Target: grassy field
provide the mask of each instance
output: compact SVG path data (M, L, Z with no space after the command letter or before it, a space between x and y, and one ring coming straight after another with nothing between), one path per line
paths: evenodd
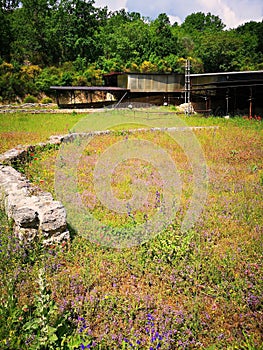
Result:
M2 212L0 219L1 234L0 333L0 349L204 349L208 350L227 349L262 349L263 300L262 263L263 241L262 233L263 155L262 122L253 120L192 117L178 116L155 109L151 111L125 111L90 114L83 120L83 115L76 114L42 115L0 115L0 150L4 151L20 143L24 144L42 141L51 135L77 131L113 129L113 134L94 137L83 149L77 169L77 186L83 203L96 218L116 230L121 226L132 230L161 208L162 184L155 167L142 160L132 159L119 165L112 174L112 191L119 200L128 200L132 194L134 177L144 183L149 193L147 201L138 209L121 213L114 213L104 206L97 198L92 176L101 155L112 146L125 141L146 140L167 151L175 165L182 182L182 192L179 209L171 222L157 235L135 247L119 249L99 244L74 231L71 243L44 248L37 242L31 247L22 246L12 235L10 223ZM189 207L193 190L194 166L182 147L168 133L152 131L132 134L119 130L146 127L166 127L181 126L185 124L195 126L220 126L219 129L202 129L193 131L204 153L208 170L208 186L206 203L194 227L182 233L180 227ZM57 196L54 187L58 150L52 149L43 153L35 154L30 163L22 169L32 182Z
M81 114L77 114L73 112L72 114L36 114L24 113L0 114L0 131L1 135L0 150L1 153L20 144L24 145L33 144L44 141L50 136L54 134L66 134L71 127L84 116Z

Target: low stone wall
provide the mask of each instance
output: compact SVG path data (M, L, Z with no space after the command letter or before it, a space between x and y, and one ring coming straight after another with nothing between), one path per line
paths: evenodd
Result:
M61 143L62 137L53 136L45 143L41 143L34 146L22 146L9 150L0 156L0 206L6 213L9 218L13 219L14 223L14 234L26 243L37 239L42 241L44 245L56 243L69 239L69 232L67 228L66 215L65 209L59 201L55 201L50 193L47 193L32 185L26 178L26 177L14 169L12 165L18 162L23 163L27 158L28 152L32 152L37 148L45 147L49 145Z
M57 107L57 104L49 103L51 104L31 103L25 103L27 104L11 105L13 104L3 105L0 104L0 113L19 113L38 114L49 113L53 114L60 113L79 113L77 114L84 113L89 113L94 112L94 109L90 108L73 108L75 109L69 108L65 108L61 109ZM100 110L96 110L97 113Z

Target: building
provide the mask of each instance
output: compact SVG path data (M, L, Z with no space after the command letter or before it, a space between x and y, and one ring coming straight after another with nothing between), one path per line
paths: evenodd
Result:
M104 75L104 86L96 87L51 87L51 89L56 91L58 104L60 108L67 107L67 108L98 107L105 106L109 104L115 104L115 106L135 104L154 105L178 105L185 102L186 81L185 74L167 73L142 73L115 72ZM229 72L194 74L189 74L189 96L195 110L206 114L223 115L263 115L263 70L259 71ZM67 96L69 100L65 103L61 103L61 98ZM85 98L81 103L78 98L78 94ZM95 97L101 93L101 99Z

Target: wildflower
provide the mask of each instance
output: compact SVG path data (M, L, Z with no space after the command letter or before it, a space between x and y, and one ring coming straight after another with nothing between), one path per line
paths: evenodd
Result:
M156 191L156 201L155 208L161 207L160 206L160 192L158 191Z
M147 319L150 320L154 320L154 318L151 314L147 314Z
M80 347L80 349L90 349L91 348L91 344L89 344L86 346L83 344L81 344Z

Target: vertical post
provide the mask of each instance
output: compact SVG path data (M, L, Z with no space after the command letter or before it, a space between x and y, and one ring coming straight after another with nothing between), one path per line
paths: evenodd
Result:
M252 117L253 111L253 105L252 100L253 102L252 91L252 87L250 87L250 91L249 104L249 117Z
M74 91L70 90L70 103L71 107L69 108L74 108L74 98L73 94L74 96Z
M206 110L205 113L207 117L209 115L210 107L210 100L208 96L206 94L205 98L206 108L205 106Z
M59 104L59 94L58 90L54 90L56 91L56 102L58 106L59 107L60 107Z
M229 117L229 101L231 98L229 94L230 93L230 89L228 88L227 87L226 94L226 98L225 96L226 100L226 116Z
M234 111L235 115L237 111L237 97L236 88L234 88Z
M186 111L188 115L191 113L190 104L190 60L187 59L185 65L185 103L188 104L187 109L187 111Z

